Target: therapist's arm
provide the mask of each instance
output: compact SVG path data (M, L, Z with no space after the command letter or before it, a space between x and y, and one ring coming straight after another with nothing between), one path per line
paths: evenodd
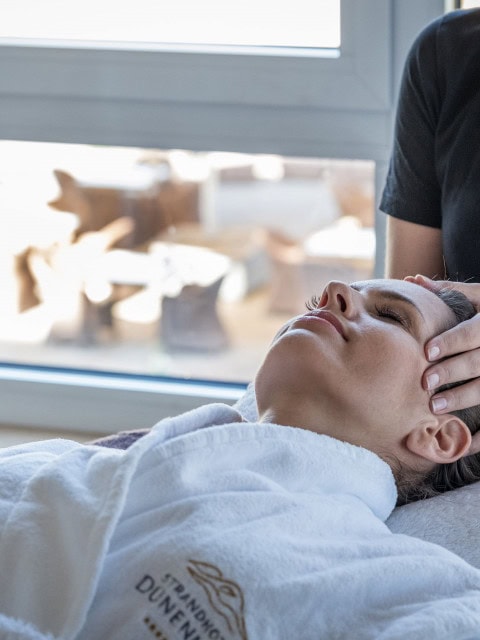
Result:
M422 274L432 278L444 278L445 274L442 249L441 229L434 228L409 222L388 216L387 221L386 250L386 260L385 277L400 279L417 274Z

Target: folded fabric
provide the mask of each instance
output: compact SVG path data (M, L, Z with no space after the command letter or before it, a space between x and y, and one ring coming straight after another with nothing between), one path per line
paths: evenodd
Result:
M2 529L0 537L0 638L83 640L206 639L274 640L331 638L364 640L480 638L480 572L443 548L408 536L392 534L384 523L396 501L396 490L389 466L367 450L297 428L245 422L237 411L224 405L209 405L175 418L164 420L125 451L60 441L46 442L41 447L0 451L0 487L5 477L12 491L2 491Z
M21 621L4 616L0 614L0 628L2 640L55 640L51 634L47 633L43 633L38 629Z
M469 486L446 493L427 500L417 502L397 508L393 512L386 523L392 532L414 536L440 545L452 551L476 567L480 569L480 481ZM251 382L245 392L234 406L247 420L254 421L258 418L254 387Z

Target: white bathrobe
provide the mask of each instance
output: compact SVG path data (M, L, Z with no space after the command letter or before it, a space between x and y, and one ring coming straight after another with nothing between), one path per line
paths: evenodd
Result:
M389 531L384 523L395 505L396 491L390 468L372 452L297 428L243 422L236 410L224 405L211 405L162 422L125 452L57 440L0 451L0 636L1 640L54 638L86 640L218 640L421 639L444 640L480 639L480 571L441 547Z

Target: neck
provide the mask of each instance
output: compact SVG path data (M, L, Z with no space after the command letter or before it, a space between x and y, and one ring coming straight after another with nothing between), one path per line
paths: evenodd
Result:
M271 406L262 410L259 409L259 422L265 423L269 423L300 428L319 433L328 433L332 429L324 429L325 416L322 416L322 420L319 420L319 414L318 410L314 412L315 419L310 418L310 413L304 403L300 409L296 406L290 407L275 407Z

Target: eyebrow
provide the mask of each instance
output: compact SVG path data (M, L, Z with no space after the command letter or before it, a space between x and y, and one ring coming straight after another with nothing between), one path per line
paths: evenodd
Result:
M415 302L406 296L397 292L391 291L381 291L381 295L385 298L402 302L406 303L412 306L423 319L425 319L422 312Z
M422 312L416 303L411 299L403 294L395 291L379 289L378 292L382 297L391 300L399 301L408 304L413 307L423 320L425 320L424 316ZM355 284L352 284L351 287L356 290L360 291L365 288Z

